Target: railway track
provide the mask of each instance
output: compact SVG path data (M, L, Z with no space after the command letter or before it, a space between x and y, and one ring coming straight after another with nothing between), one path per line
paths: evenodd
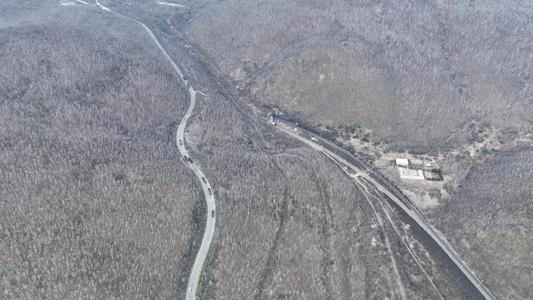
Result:
M314 148L327 154L330 158L335 159L346 165L350 165L352 169L361 174L363 178L393 202L420 226L446 254L460 271L485 299L495 300L496 298L482 283L477 277L461 259L450 244L441 236L402 192L378 172L368 164L345 149L330 141L285 119L281 120L277 118L272 118L279 123L283 124L278 126L282 131L300 140Z

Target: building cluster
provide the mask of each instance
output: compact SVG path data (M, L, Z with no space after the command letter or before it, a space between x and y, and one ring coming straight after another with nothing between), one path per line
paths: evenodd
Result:
M396 164L398 167L400 178L404 179L419 180L424 180L424 174L422 170L413 170L408 168L409 166L409 161L406 159L401 158L397 158L396 160Z

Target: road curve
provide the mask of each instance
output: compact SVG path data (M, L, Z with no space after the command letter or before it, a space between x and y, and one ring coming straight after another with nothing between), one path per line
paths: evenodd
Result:
M144 23L120 14L113 11L99 3L99 1L95 0L96 5L90 4L81 0L74 0L80 3L97 7L101 9L114 14L122 18L130 20L142 26L147 32L176 72L180 80L187 86L190 97L190 104L178 127L176 137L176 143L179 151L185 163L194 173L200 182L205 196L207 207L206 226L201 246L195 260L189 279L185 299L191 300L195 299L196 291L204 262L206 258L212 239L214 233L216 217L215 210L215 199L210 185L204 174L196 164L191 160L188 152L185 147L185 141L184 137L185 127L190 116L195 106L196 99L195 98L196 92L185 77L179 68L159 42L153 33Z
M281 131L303 142L315 149L325 153L333 159L343 163L353 169L365 179L390 198L419 224L437 243L447 254L486 299L495 300L496 298L482 283L463 261L459 257L453 248L444 238L439 235L433 227L407 198L401 193L385 178L370 166L346 150L331 142L311 132L299 127L294 123L283 120L285 126L277 124ZM365 168L364 170L352 164L326 148L308 139L298 135L297 131L303 132L333 147L356 161ZM371 174L378 178L379 181L370 176Z

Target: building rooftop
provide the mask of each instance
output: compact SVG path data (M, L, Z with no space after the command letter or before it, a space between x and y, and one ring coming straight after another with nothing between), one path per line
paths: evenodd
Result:
M413 170L405 168L398 168L400 176L400 178L405 179L420 180L424 180L423 170Z
M396 158L396 164L399 166L408 166L409 163L407 159L400 158Z

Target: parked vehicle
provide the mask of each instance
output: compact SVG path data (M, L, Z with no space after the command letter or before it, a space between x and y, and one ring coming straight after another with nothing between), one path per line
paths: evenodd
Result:
M183 145L182 140L180 138L179 143L181 145Z
M202 177L203 182L206 183L207 183L206 178L204 177Z
M208 188L208 191L209 195L212 195L212 192L210 188Z
M215 213L214 209L213 211L212 209L212 217L214 217Z

